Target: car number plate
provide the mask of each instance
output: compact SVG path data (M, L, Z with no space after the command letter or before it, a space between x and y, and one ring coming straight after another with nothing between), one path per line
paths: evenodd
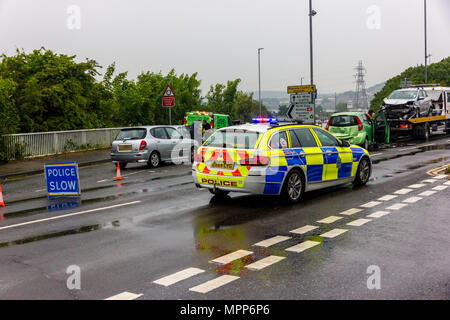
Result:
M130 144L121 144L119 145L118 146L118 151L131 151L132 149L132 145Z
M234 168L234 163L220 162L212 162L211 167L211 168L218 169L222 169L233 170Z

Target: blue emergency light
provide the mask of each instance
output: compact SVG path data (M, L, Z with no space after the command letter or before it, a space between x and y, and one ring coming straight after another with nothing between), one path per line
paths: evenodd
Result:
M252 118L252 122L255 123L263 123L276 124L278 123L278 119L274 117L254 117L256 118Z

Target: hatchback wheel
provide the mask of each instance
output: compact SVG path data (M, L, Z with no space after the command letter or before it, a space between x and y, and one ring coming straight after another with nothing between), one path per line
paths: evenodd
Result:
M365 139L364 145L364 149L369 150L369 142L367 136Z
M364 157L360 162L357 170L355 180L354 179L354 184L359 186L364 185L368 182L370 175L370 165L369 161L367 157Z
M154 168L158 167L160 165L161 159L159 153L155 151L153 151L150 155L148 162L148 166Z
M288 175L283 186L282 192L282 196L284 200L290 203L294 203L298 202L301 198L304 192L304 179L301 173L297 170L292 170Z

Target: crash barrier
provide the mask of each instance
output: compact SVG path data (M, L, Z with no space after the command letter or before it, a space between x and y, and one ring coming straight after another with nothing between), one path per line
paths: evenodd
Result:
M34 133L12 134L2 136L6 146L6 152L7 158L11 160L16 159L50 155L76 151L108 148L121 128L103 128L99 129L92 129L64 131L42 132Z

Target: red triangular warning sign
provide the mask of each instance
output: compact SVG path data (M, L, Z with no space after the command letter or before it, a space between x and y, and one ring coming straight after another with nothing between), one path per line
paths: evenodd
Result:
M164 91L163 97L175 97L175 95L172 89L168 84L166 88Z

